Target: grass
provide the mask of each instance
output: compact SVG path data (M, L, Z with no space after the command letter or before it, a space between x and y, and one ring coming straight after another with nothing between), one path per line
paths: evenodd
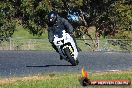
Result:
M16 29L17 29L14 33L12 37L13 38L17 38L30 39L46 39L48 35L47 32L42 34L42 36L38 36L34 35L33 37L33 33L32 35L28 30L23 28L22 25L16 25Z
M29 77L25 77L21 78L21 77L16 78L18 77L7 79L2 79L1 77L0 84L0 88L84 88L80 85L79 80L81 76L81 74L75 73L49 73L51 74L40 75ZM97 72L95 73L91 72L90 74L89 72L89 78L92 80L101 79L105 80L104 79L132 79L132 72ZM88 86L88 88L132 88L132 85L128 86Z
M54 50L49 42L47 37L48 35L47 30L45 33L44 32L42 36L34 36L28 32L28 30L23 28L21 25L17 25L16 28L17 29L14 33L12 37L11 42L7 42L7 41L1 43L0 48L0 50L9 50L10 46L11 48L11 50L39 50L52 51ZM129 52L130 51L132 50L132 45L126 46L122 48L119 45L119 44L115 46L111 45L113 44L107 43L109 42L105 39L101 38L99 45L99 48L98 49L102 51L128 51L126 50L127 48ZM82 50L83 51L92 51L97 50L97 47L95 47L92 41L93 40L87 40L87 43L90 45L86 45L84 41L82 40L77 39L77 44ZM88 36L87 39L89 39Z

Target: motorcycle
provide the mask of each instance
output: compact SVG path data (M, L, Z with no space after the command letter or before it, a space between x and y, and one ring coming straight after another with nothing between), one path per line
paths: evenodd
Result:
M78 57L78 53L77 48L73 39L70 34L66 33L66 31L64 30L60 33L62 34L54 34L54 38L53 42L55 46L56 46L58 50L60 55L67 61L69 62L74 66L78 65L79 62L77 58Z

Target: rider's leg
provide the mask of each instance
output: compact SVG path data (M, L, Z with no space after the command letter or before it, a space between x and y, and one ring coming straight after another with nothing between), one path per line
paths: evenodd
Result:
M55 49L58 54L59 52L56 46L52 43L51 43L53 48ZM60 60L64 59L63 58L60 54Z
M52 43L51 44L53 48L54 48L57 53L59 53L59 52L56 46Z

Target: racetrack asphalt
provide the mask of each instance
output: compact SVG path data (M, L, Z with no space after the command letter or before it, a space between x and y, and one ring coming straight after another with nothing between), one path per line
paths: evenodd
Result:
M59 55L55 52L37 51L0 51L0 77L4 77L21 76L26 76L30 75L43 74L51 72L81 72L81 68L83 67L86 69L84 70L93 71L100 71L119 70L132 70L132 52L128 53L124 52L103 52L80 52L78 58L80 62L78 66L71 66L71 64L63 60L59 60Z

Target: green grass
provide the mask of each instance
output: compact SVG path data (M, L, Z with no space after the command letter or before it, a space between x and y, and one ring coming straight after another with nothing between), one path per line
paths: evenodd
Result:
M48 35L46 30L46 33L43 33L42 36L38 36L34 35L33 37L33 33L32 35L28 30L23 28L22 25L17 25L16 28L17 29L14 33L12 37L13 38L17 38L30 39L43 39L47 38L47 34Z
M13 41L14 45L13 49L18 50L28 50L26 49L30 50L28 46L29 42L29 40L27 42L27 38L28 39L45 39L41 41L41 40L36 41L34 45L34 42L31 41L31 43L32 43L30 47L32 51L33 50L38 50L53 51L54 50L51 45L48 41L47 35L48 36L47 30L45 34L44 32L42 36L34 36L28 32L28 30L23 28L21 25L17 25L16 28L17 29L14 33L12 37L14 42ZM84 44L84 41L80 40L77 41L79 47L83 50L87 51L92 50L90 46Z
M18 50L43 50L50 51L54 50L48 41L48 37L47 39L48 34L46 30L45 34L44 32L42 36L34 36L28 32L28 30L23 28L21 25L17 25L16 28L17 29L14 33L12 37L14 42L12 43L15 43L13 47L13 49ZM101 38L100 42L99 49L105 51L109 50L116 51L125 51L121 49L119 45L114 46L108 43L106 43L106 39L102 38ZM84 41L82 40L77 40L77 43L80 48L84 51L94 51L96 48L93 43L92 40L87 40L87 43L90 45L86 45ZM28 39L41 39L44 41L38 40L35 42L31 42L31 45L30 42L29 44L30 40L25 40ZM129 49L131 50L131 46ZM88 39L90 38L88 37L87 37ZM30 48L29 46L30 44ZM93 37L93 34L92 35Z
M26 79L22 78L12 78L9 83L9 81L2 84L1 82L0 87L1 88L84 88L80 85L79 80L81 76L81 74L73 73L51 73L49 74L41 75L30 77ZM101 72L97 73L90 73L89 76L90 79L93 80L100 79L98 80L103 79L103 80L105 79L109 79L107 80L114 79L132 79L132 72ZM128 86L88 86L88 88L132 88L132 85ZM11 80L15 80L16 81L11 82Z

